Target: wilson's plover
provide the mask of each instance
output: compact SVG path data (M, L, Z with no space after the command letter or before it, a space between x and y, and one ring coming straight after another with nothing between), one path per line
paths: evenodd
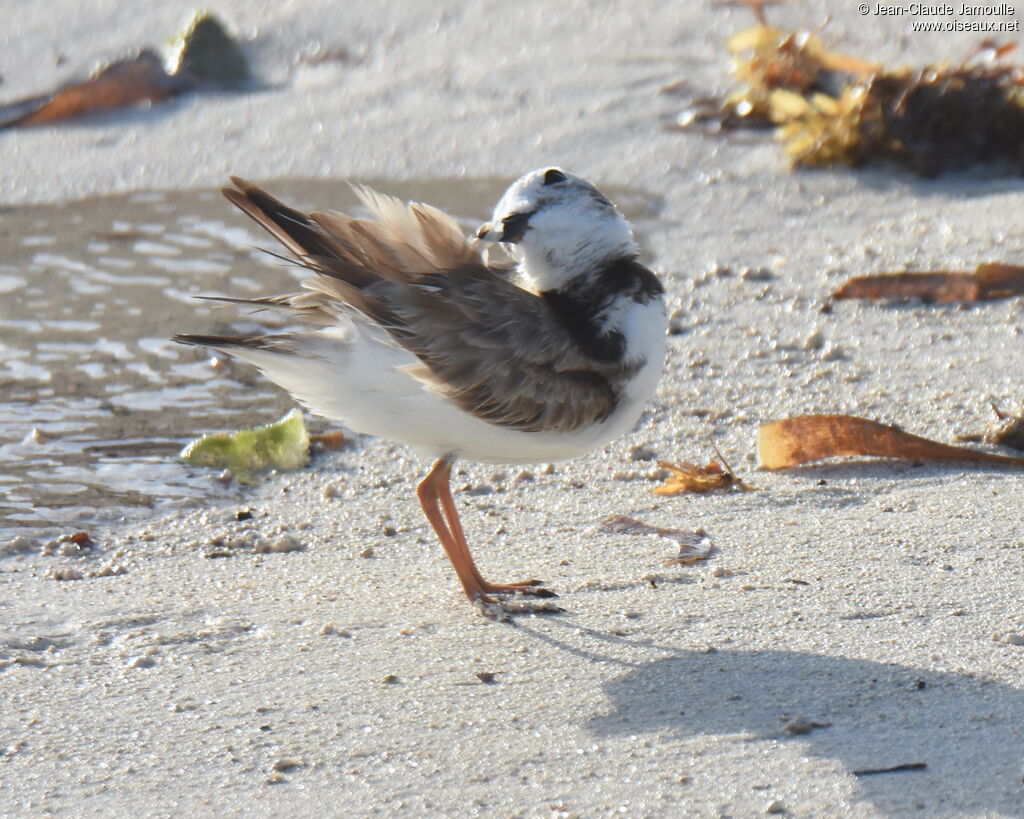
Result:
M403 202L356 185L356 193L374 218L357 219L338 213L303 213L287 206L249 182L235 177L225 196L278 239L312 273L300 294L232 302L287 310L304 326L291 333L243 337L176 335L176 341L219 349L253 364L314 413L336 420L356 431L409 444L437 459L416 493L471 602L495 603L494 595L518 593L552 596L534 580L497 584L483 580L471 556L448 483L456 458L499 463L545 462L573 458L630 432L659 381L665 349L666 315L661 281L641 263L630 225L612 203L588 181L554 167L531 172L510 185L474 241L466 238L453 218L428 205ZM478 245L504 242L517 264L488 265Z

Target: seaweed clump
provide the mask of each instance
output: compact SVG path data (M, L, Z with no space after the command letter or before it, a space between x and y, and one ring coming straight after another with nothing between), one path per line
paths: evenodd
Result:
M678 117L674 126L686 130L710 119L721 129L776 126L783 148L795 166L863 165L874 160L894 160L927 177L965 168L980 162L1004 161L1024 172L1024 69L1002 60L1013 47L985 43L959 67L936 65L918 69L888 67L828 50L817 33L787 32L762 21L731 36L728 47L734 61L733 73L741 87L721 101L715 111L689 109Z

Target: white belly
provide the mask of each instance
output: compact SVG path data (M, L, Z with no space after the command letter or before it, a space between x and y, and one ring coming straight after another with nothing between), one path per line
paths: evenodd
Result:
M623 330L628 340L626 358L646 362L621 393L619 407L603 422L569 432L524 432L488 423L456 407L402 370L418 362L413 355L389 342L384 332L355 321L341 328L296 336L296 354L241 348L228 351L253 364L315 414L339 421L357 432L402 442L437 458L450 453L470 460L503 463L525 463L573 458L608 443L631 430L656 387L662 369L665 345L665 312L662 304L635 305L634 315L624 316Z

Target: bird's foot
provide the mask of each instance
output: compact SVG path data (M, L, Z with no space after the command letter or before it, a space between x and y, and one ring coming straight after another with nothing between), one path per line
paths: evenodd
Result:
M513 594L519 594L542 598L551 598L558 597L557 593L542 586L542 581L534 579L501 584L484 583L482 589L486 594L496 594L500 595Z
M523 581L501 584L495 584L484 581L480 590L474 592L470 597L474 604L484 615L500 621L507 621L514 614L550 614L562 612L562 608L549 599L558 597L556 593L542 586L539 580L532 579ZM525 599L525 595L532 598L548 598L544 601Z

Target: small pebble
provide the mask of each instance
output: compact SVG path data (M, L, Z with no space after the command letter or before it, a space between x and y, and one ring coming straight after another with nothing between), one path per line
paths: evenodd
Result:
M814 721L810 720L803 716L797 716L790 719L783 724L783 730L788 734L793 736L809 734L813 729L829 727L831 723Z
M770 269L761 267L757 268L748 267L743 269L740 275L742 280L747 281L768 281L775 278L775 273Z
M825 337L821 330L815 330L803 341L803 350L820 350L825 344Z
M202 556L207 559L231 558L235 556L235 552L221 545L208 544L202 547Z
M715 566L710 573L713 577L720 578L730 577L734 576L734 572L732 570L722 566Z
M685 334L688 329L688 315L686 311L682 309L678 309L672 313L669 319L668 326L668 331L669 335L676 336Z
M630 448L630 458L634 461L650 461L655 459L656 453L649 445L638 445Z
M342 496L344 489L344 483L339 482L335 482L324 487L323 492L323 496L328 499L332 499Z
M1006 633L994 635L992 640L1005 644L1017 646L1024 646L1024 634L1013 632L1004 632Z
M127 567L117 562L112 561L105 564L98 569L90 571L88 576L94 578L99 578L123 575L128 573Z
M49 578L59 581L71 581L83 579L84 575L80 569L73 567L64 567L60 568L51 568L48 573Z
M11 556L26 553L32 551L36 548L36 544L27 537L23 535L19 535L0 547L0 557Z
M289 780L279 771L274 770L270 772L266 778L265 783L269 785L273 785L285 783Z
M129 667L136 668L150 668L156 665L156 659L152 656L146 655L136 657L129 662Z
M58 439L56 435L49 434L41 430L37 427L33 427L20 442L23 444L36 444L45 443L49 441Z
M779 800L774 800L766 807L765 812L768 814L783 814L787 812L785 805Z
M278 772L285 772L294 770L305 766L305 763L300 759L288 757L283 757L278 759L273 763L272 770Z
M304 544L291 534L285 533L278 537L273 539L268 538L259 540L254 547L254 552L258 554L276 553L280 553L300 551L304 549Z
M382 679L382 683L390 685L396 684L400 682L399 676L392 674L386 674Z
M42 556L49 556L58 555L66 557L80 556L96 545L94 540L85 532L79 532L69 535L63 535L44 543L41 549Z
M256 545L252 538L245 535L229 535L227 536L216 536L209 538L206 545L215 549L223 549L229 552L234 551L252 549Z

